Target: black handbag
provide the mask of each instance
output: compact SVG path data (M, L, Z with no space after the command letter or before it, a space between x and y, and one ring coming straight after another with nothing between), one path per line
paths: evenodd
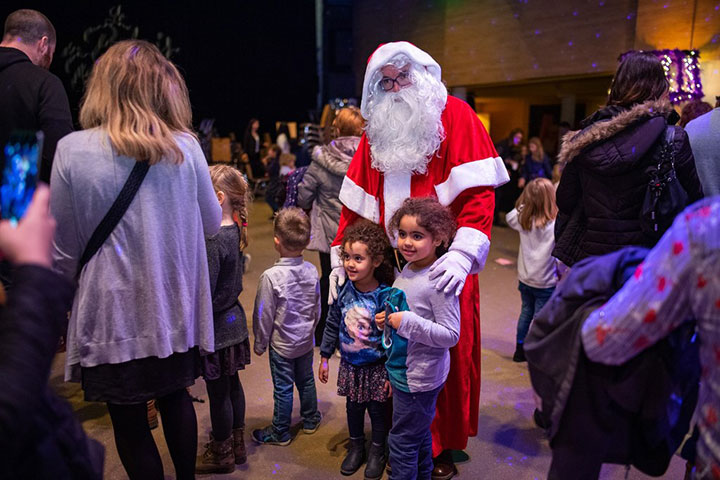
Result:
M688 195L678 180L674 164L674 152L673 148L674 132L674 126L667 126L664 139L657 153L657 163L646 170L648 177L648 184L643 204L640 213L640 224L642 232L654 242L658 241L665 232L672 224L675 218L688 204Z
M115 228L122 218L135 197L150 167L149 161L137 161L134 166L129 176L111 207L96 228L90 238L78 263L76 274L76 281L79 280L82 270L87 263L97 252Z

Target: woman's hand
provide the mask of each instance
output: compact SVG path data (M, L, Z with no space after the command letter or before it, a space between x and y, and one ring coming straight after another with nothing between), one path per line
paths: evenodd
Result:
M385 325L385 318L386 314L383 310L383 312L377 313L375 317L375 322L378 329L383 330Z
M327 358L321 358L318 373L318 378L320 382L324 384L328 382L329 374L329 367Z
M32 264L51 268L51 243L55 232L56 222L49 212L49 187L40 183L25 214L16 227L12 226L8 220L0 221L0 249L13 264Z

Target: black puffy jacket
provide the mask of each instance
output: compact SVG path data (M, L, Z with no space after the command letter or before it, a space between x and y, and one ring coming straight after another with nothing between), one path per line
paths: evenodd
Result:
M628 108L613 106L603 108L583 122L583 130L569 133L564 138L558 161L567 162L557 191L558 217L556 224L556 247L554 255L569 265L589 256L606 254L627 246L654 246L655 240L644 235L640 226L640 213L648 183L647 168L656 161L655 152L664 138L664 133L671 117L677 115L667 101L651 101ZM703 197L702 188L696 172L695 163L686 132L680 127L675 127L673 147L675 168L680 182L692 203Z

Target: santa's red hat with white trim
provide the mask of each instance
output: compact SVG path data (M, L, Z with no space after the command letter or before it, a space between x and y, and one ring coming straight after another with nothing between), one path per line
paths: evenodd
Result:
M372 53L368 60L363 86L362 101L361 105L364 105L370 93L372 80L375 73L384 66L389 64L392 59L398 55L402 54L406 56L417 66L423 67L440 82L441 78L441 66L427 53L411 43L406 41L399 41L382 44Z

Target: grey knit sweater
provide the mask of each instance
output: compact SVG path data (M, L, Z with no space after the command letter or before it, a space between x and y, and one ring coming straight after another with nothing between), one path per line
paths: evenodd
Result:
M164 358L175 352L184 352L196 345L209 352L214 350L213 319L205 236L215 234L220 226L221 209L213 189L205 159L197 141L189 135L177 135L177 142L184 155L182 164L161 162L152 166L131 205L108 239L83 270L73 304L67 342L66 379L79 380L79 366L90 367L102 364L112 364L153 356ZM107 133L99 128L70 133L58 143L51 178L51 212L57 222L53 253L56 270L74 278L77 263L90 236L117 197L136 160L115 154L111 147Z

